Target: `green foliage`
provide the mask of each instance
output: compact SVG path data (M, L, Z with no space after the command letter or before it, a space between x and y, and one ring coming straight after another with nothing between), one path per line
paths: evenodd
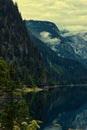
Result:
M1 85L0 93L2 90L2 95L0 95L0 99L2 99L3 99L1 103L1 100L0 101L1 106L0 107L0 129L3 130L36 130L41 127L38 125L42 122L34 120L30 121L29 114L29 108L28 108L26 103L22 94L22 91L17 91L20 90L20 82L14 81L13 78L12 73L13 73L12 69L10 72L9 69L6 63L3 59L3 58L0 57L0 87ZM3 82L1 82L2 80L3 78Z
M21 125L21 129L24 130L36 130L40 128L40 127L37 122L36 120L32 120L32 121L28 123L26 122L22 122Z
M10 77L9 70L7 65L3 59L4 58L0 57L0 88L4 87L2 88L4 89L6 87L9 82L8 79L9 81Z
M18 85L17 82L13 80L13 77L11 71L9 71L9 69L6 63L3 59L4 58L0 58L0 124L1 122L0 128L1 126L1 125L5 127L4 129L6 130L10 129L8 130L12 130L13 126L14 122L13 124L14 120L15 120L19 122L23 121L25 119L29 112L28 109L27 105L23 97L22 93L17 93L17 90L15 90L19 87L19 83Z
M30 121L29 123L25 121L24 121L19 124L16 122L14 122L12 130L35 130L40 129L40 127L38 121L34 120ZM0 123L0 128L1 130L5 130L5 129L4 125Z
M40 128L40 127L37 122L36 120L32 120L28 126L28 129L31 130L36 130Z

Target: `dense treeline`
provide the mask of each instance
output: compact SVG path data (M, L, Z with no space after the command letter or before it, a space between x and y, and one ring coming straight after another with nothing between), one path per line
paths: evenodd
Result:
M10 69L6 63L3 59L4 58L0 57L0 130L35 130L40 127L39 126L38 123L40 123L40 122L33 120L32 121L29 115L29 109L26 102L24 98L24 95L22 91L18 91L22 89L19 88L22 87L21 83L18 82L13 80L14 75L15 75L11 69L10 71Z
M22 18L18 10L17 4L13 4L12 0L0 0L0 56L2 56L9 65L11 67L15 69L16 71L16 73L15 78L18 79L22 80L24 83L28 85L37 84L37 85L42 83L45 82L45 71L43 65L42 66L40 55L37 48L32 44L27 33L27 31L25 25L22 20Z
M37 121L31 119L29 115L29 108L28 108L25 100L24 97L23 91L21 91L22 87L22 86L26 85L33 86L41 84L46 81L45 70L42 63L38 50L31 42L27 33L27 31L25 25L19 12L17 4L13 4L12 0L0 0L0 129L3 130L35 130L39 128L38 123Z

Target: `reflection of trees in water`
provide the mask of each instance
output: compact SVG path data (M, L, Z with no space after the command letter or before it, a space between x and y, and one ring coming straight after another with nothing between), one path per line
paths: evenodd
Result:
M47 91L44 91L36 93L36 94L33 100L34 103L31 106L31 110L32 108L33 113L32 115L37 119L43 120L43 122L44 122L42 126L49 124L55 119L58 118L58 115L63 113L63 115L61 115L61 121L56 123L61 123L59 124L63 125L62 122L62 121L66 121L66 124L68 124L68 126L67 128L69 128L69 123L68 123L69 121L67 118L67 117L71 120L70 121L70 125L74 117L73 116L74 116L73 112L70 116L67 112L74 111L84 104L86 102L87 96L87 87L85 86L79 85L81 86L70 86L72 87L68 86L60 87L54 89L52 88ZM28 93L26 97L27 101L27 102L31 95L29 94ZM65 114L66 116L64 116L64 112L68 114L67 115ZM72 120L71 118L72 117Z

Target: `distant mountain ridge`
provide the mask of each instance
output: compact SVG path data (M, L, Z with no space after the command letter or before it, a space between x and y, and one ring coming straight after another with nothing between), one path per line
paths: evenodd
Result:
M62 36L61 32L54 23L46 21L35 21L31 20L29 21L25 21L30 37L31 41L37 46L42 57L43 61L44 64L47 69L48 74L51 79L53 78L54 81L63 82L76 83L87 81L85 80L87 76L85 75L86 70L81 64L77 62L77 59L80 59L80 56L75 54L75 52L72 46L68 43L66 43L67 39L66 38Z
M56 52L58 56L67 58L71 59L75 59L74 60L78 58L79 56L75 54L74 50L71 45L67 42L67 43L66 45L66 41L65 37L62 36L61 31L59 31L59 30L55 24L51 22L45 21L35 21L31 20L28 22L27 20L26 23L27 27L29 27L29 30L37 37L53 50L55 52Z

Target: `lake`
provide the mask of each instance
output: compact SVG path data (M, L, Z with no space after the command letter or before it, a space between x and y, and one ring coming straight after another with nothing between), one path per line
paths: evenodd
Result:
M36 93L30 93L26 95L26 100L28 104L31 111L31 116L35 119L43 121L43 123L40 130L67 130L70 128L74 130L78 129L82 129L87 130L87 86L82 86L83 85L79 86L65 86L52 89L54 88L52 88L47 91L43 91Z

